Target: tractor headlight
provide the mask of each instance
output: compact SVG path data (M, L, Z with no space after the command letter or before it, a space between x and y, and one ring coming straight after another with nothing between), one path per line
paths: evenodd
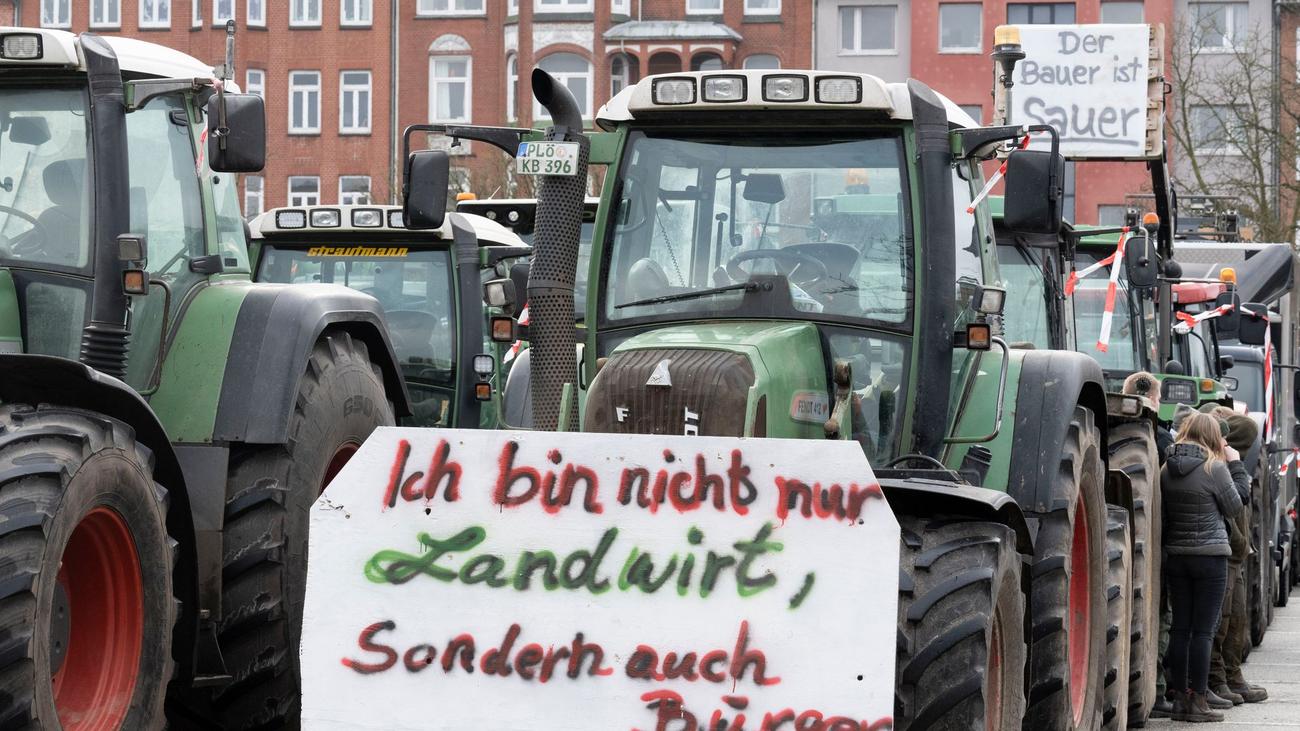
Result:
M326 227L331 228L340 226L340 212L336 209L322 209L311 211L310 222L313 227Z
M808 100L808 81L806 77L785 75L772 75L763 77L763 100L771 102L802 102Z
M382 211L375 209L354 209L351 214L352 222L352 226L360 228L383 227L383 216Z
M473 357L472 366L475 373L481 380L487 380L493 373L495 369L495 358L490 354L478 354Z
M401 211L396 210L388 213L388 227L398 229L405 228Z
M1192 404L1196 402L1196 391L1195 384L1190 381L1170 379L1162 382L1162 401Z
M715 76L704 79L702 95L703 101L723 103L744 101L745 97L745 79L741 76Z
M822 77L817 79L816 86L816 101L820 103L847 104L859 103L862 99L862 84L860 79L853 77Z
M0 53L5 59L22 60L37 60L43 57L42 41L40 35L30 34L9 34L4 36L0 46Z
M282 229L301 229L306 227L306 215L305 211L299 210L284 210L276 213L275 219L276 227Z
M695 80L688 78L668 78L655 80L652 89L653 100L657 104L672 105L689 104L695 102Z

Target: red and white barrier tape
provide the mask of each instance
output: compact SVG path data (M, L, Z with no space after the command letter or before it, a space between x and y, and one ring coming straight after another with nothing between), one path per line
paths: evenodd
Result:
M1288 474L1290 467L1296 460L1299 453L1300 455L1300 449L1293 449L1280 466L1278 472L1279 475L1285 476Z
M198 174L202 175L202 169L204 164L207 142L209 135L206 125L200 135L198 148L198 152L196 158L196 170ZM224 89L224 82L220 79L213 77L209 80L215 90L219 93Z
M1099 337L1095 348L1102 353L1107 352L1111 333L1119 273L1122 267L1125 247L1129 236L1128 226L1123 228L1115 253L1110 257L1112 261Z
M1109 256L1081 270L1071 271L1065 285L1065 296L1072 296L1080 280L1106 267L1111 267L1118 257L1128 235L1129 227L1124 227L1121 234L1121 238L1115 252Z
M1264 359L1264 387L1265 409L1265 444L1270 444L1273 440L1274 413L1273 380L1273 351L1270 337L1266 341Z
M974 198L966 210L966 214L973 214L976 208L991 192L996 185L1005 175L1007 168L1007 161L1004 160L995 173L991 176L982 190ZM1026 134L1019 145L1019 149L1024 149L1028 147L1030 140L1030 135Z
M1231 312L1235 307L1231 304L1225 304L1210 310L1194 315L1183 312L1175 312L1175 318L1179 321L1174 324L1175 330L1181 334L1186 334L1197 324L1208 319L1216 318Z

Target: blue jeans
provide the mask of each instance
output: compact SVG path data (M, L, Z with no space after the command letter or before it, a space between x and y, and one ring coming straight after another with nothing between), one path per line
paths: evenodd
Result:
M1165 658L1168 687L1176 691L1192 690L1198 693L1206 693L1213 641L1221 614L1227 583L1228 558L1224 556L1168 555L1164 564L1172 611L1169 646Z

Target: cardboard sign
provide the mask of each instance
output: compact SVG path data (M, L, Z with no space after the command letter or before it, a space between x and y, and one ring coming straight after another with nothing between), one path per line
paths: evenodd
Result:
M334 480L312 509L308 579L301 649L304 727L311 729L705 729L724 721L746 729L884 729L892 727L899 527L858 444L849 442L383 428L374 434Z
M1026 57L1015 66L1010 115L1013 125L1052 125L1060 135L1061 152L1069 158L1141 158L1160 154L1161 141L1149 125L1161 125L1159 110L1147 103L1153 89L1159 95L1159 84L1151 75L1151 27L1135 25L1018 25ZM1045 150L1049 143L1045 135L1034 138L1032 148Z

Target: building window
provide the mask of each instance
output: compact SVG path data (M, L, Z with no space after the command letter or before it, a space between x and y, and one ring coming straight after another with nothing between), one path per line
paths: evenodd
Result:
M722 0L686 0L686 10L687 14L715 14L719 15L723 13Z
M752 54L744 59L743 66L744 69L754 69L761 70L780 69L780 60L776 55L768 54Z
M557 12L591 12L594 10L592 0L536 0L535 5L535 11L540 13Z
M507 5L507 16L518 16L519 6L519 0L508 0Z
M841 54L890 54L895 52L895 33L897 5L872 5L870 6L844 6L840 8L839 18L840 22Z
M1128 207L1124 205L1110 204L1102 204L1098 206L1098 225L1104 227L1119 227L1124 225Z
M340 75L340 134L368 134L371 130L371 73L367 71L343 71Z
M612 56L610 63L610 77L611 81L610 96L612 97L627 87L635 84L639 76L636 58L626 54L620 53Z
M289 133L294 134L312 134L320 132L321 77L318 71L290 71L289 76L290 106Z
M977 124L982 124L982 106L977 104L973 105L959 105L959 108L973 119Z
M71 24L71 0L41 0L41 26L51 28L69 28Z
M264 179L260 176L250 176L244 176L244 214L246 218L251 218L264 212Z
M1075 3L1008 3L1007 8L1007 23L1012 24L1070 24L1075 23Z
M341 0L341 24L345 26L370 26L372 22L372 0Z
M982 49L982 3L945 3L939 5L939 51L949 53L979 53Z
M692 58L691 67L691 71L714 71L721 70L725 67L722 58L718 55L714 53L701 53L696 55Z
M315 27L321 25L321 0L290 0L290 26L308 26Z
M510 54L507 58L506 114L507 121L513 121L517 119L517 114L516 105L518 82L518 59L516 54Z
M1113 24L1140 24L1144 22L1144 2L1123 1L1101 2L1100 18L1102 23Z
M471 59L467 56L431 56L430 61L430 120L434 122L471 122Z
M484 13L484 0L417 0L417 15L461 15L476 14L480 15Z
M266 21L265 0L247 0L246 17L246 21L249 26L265 27Z
M192 9L191 20L192 27L198 27L202 25L203 21L203 12L202 8L203 4L203 0L191 0Z
M121 18L120 14L121 4L120 0L90 0L90 27L119 27L121 23Z
M370 176L350 175L345 175L339 177L339 205L366 205L371 203L371 197L370 193L371 181Z
M288 206L305 206L320 205L320 178L316 176L290 176L288 180Z
M1230 3L1191 3L1192 30L1194 47L1198 50L1221 51L1230 51L1239 46L1247 37L1248 3L1240 2Z
M681 59L676 54L669 52L661 52L653 54L649 59L648 64L648 71L649 75L657 75L667 73L676 73L682 70Z
M616 15L630 15L630 0L611 0L611 14Z
M213 24L219 26L224 26L227 21L234 19L234 4L235 0L213 0Z
M779 15L781 11L781 0L744 0L744 14L749 15Z
M139 7L139 27L144 28L169 28L171 19L170 13L171 7L171 0L141 0Z
M592 65L583 57L570 53L556 53L542 58L536 66L548 72L560 83L567 87L577 102L581 116L587 118L591 116L592 102ZM534 107L534 119L549 118L545 109L535 102Z
M1230 105L1195 105L1190 108L1191 120L1191 136L1194 150L1198 152L1231 155L1239 154L1244 139L1243 109Z
M265 98L265 71L260 69L247 69L246 76L245 93L252 94Z

